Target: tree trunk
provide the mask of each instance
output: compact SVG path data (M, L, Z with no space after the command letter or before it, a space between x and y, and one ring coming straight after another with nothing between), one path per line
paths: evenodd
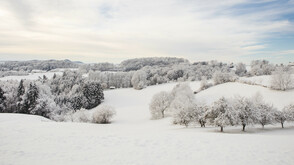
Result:
M246 124L241 125L243 126L243 129L242 129L245 133L245 130Z
M223 132L223 127L221 125L221 132Z
M284 128L284 125L283 124L285 123L281 122L282 128Z
M264 129L264 124L262 124L262 128Z
M164 111L162 111L162 118L164 118Z

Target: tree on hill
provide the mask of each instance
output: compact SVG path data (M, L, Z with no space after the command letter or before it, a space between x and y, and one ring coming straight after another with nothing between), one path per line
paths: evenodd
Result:
M86 82L84 85L83 90L83 94L85 98L85 103L84 108L87 109L91 109L97 106L101 103L104 98L103 90L100 84L101 83L95 82Z
M223 132L223 128L226 126L232 126L237 124L238 120L238 115L234 109L226 98L223 97L218 100L214 102L207 115L210 120L210 121L212 124L221 128L221 132Z

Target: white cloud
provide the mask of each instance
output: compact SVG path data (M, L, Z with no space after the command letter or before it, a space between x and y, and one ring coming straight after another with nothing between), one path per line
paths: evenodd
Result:
M218 59L216 60L238 61L241 56L248 55L260 48L265 48L260 41L275 32L290 31L293 26L291 22L284 20L271 20L272 16L282 12L278 9L272 8L266 11L253 14L237 15L233 13L227 13L226 9L239 4L249 2L244 0L231 0L219 1L213 0L203 1L186 0L188 1L176 0L147 1L127 0L122 1L114 0L65 0L61 1L41 0L8 0L0 2L0 54L30 54L32 58L67 58L89 62L108 60L116 61L127 58L155 56L172 56L188 58L193 61Z

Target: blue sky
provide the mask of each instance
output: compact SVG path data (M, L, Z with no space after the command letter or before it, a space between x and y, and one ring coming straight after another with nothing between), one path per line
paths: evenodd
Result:
M267 59L274 63L287 63L294 60L294 0L211 0L147 0L41 0L1 0L0 5L0 61L9 60L54 59L68 59L90 63L95 62L111 62L118 63L123 60L131 58L152 57L182 57L192 61L215 60L227 62L249 62L256 59Z

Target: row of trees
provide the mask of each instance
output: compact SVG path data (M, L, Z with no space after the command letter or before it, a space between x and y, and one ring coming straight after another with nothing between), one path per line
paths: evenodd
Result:
M30 61L7 61L3 63L0 63L0 71L29 71L29 72L33 70L45 70L47 71L58 68L77 68L79 67L81 63L73 62L69 60L46 60L42 61L38 60L32 60Z
M204 76L208 79L212 78L214 73L217 72L231 74L232 72L231 68L227 64L219 63L215 61L210 61L212 62L192 64L184 63L177 64L165 66L159 66L157 65L152 67L150 66L146 66L141 69L136 71L122 72L107 72L95 71L89 70L89 79L100 82L104 89L111 87L121 88L125 88L132 87L136 89L141 89L147 86L165 83L173 81L180 81L180 82L189 80L190 81L201 80Z
M153 96L150 106L150 110L152 119L159 119L168 116L173 116L173 123L187 126L193 123L199 123L201 127L205 127L206 123L215 126L220 127L222 132L224 127L229 126L236 126L241 125L244 132L247 125L252 125L259 124L263 126L270 124L280 123L283 128L284 126L284 121L294 121L294 105L287 106L281 111L277 110L273 105L264 102L261 95L257 95L251 98L239 97L241 96L229 99L223 97L214 102L210 106L196 102L191 88L186 84L179 84L170 92L161 92Z

